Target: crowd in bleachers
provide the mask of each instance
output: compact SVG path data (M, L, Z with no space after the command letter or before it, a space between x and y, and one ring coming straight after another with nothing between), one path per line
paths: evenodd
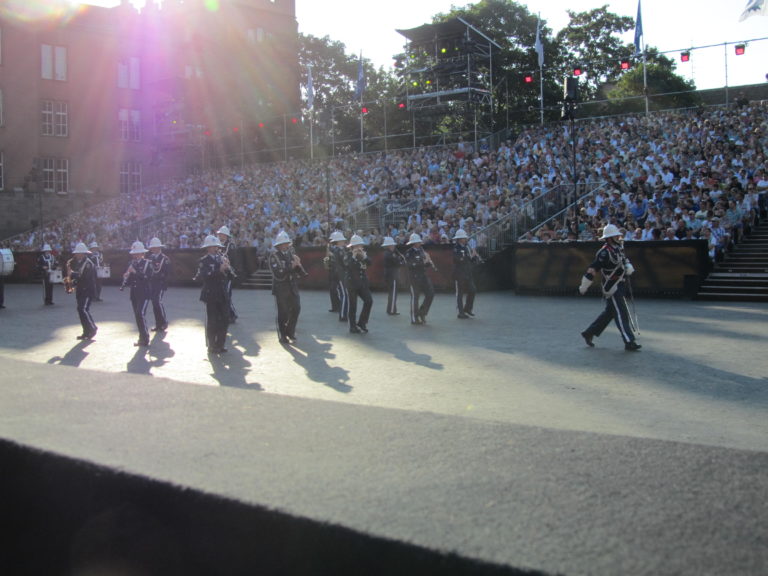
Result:
M275 235L284 229L298 246L324 245L331 229L341 228L350 236L349 217L375 202L413 206L409 213L387 227L358 230L368 244L379 244L386 235L403 244L413 231L423 235L426 244L449 242L459 227L471 234L483 234L487 226L533 210L533 199L572 188L571 167L577 166L580 191L592 192L570 205L564 213L524 234L520 240L545 242L595 240L606 223L614 223L625 231L626 240L708 239L714 260L754 224L768 195L768 108L764 103L578 121L572 135L564 123L531 128L492 150L483 147L474 151L469 143L368 154L352 154L322 162L292 161L203 173L94 206L92 210L47 224L43 239L37 230L11 239L14 250L37 250L44 241L60 251L67 251L80 241L97 241L105 249L126 249L137 235L159 236L169 248L199 248L204 237L226 224L238 245L268 250ZM550 207L562 205L563 197L549 199Z

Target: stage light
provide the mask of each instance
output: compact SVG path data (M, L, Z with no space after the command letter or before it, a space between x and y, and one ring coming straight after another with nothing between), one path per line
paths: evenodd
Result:
M367 107L362 107L361 109L361 113L365 115L366 114L370 111L369 110Z
M265 123L263 122L259 122L258 124L258 128L263 128L265 127Z
M524 75L524 82L527 84L533 83L534 78L532 73L528 73Z
M680 55L680 60L683 62L689 62L690 58L690 52L688 51L682 51Z
M402 110L407 108L407 105L403 102L399 102L397 106L398 108Z
M745 52L745 44L737 44L735 47L735 54L738 55L743 55Z
M576 76L580 76L583 72L583 68L580 66L575 66L573 70L573 75Z
M294 117L293 118L292 116L291 121L293 124L297 124L299 122L298 118Z
M631 66L629 60L627 59L622 59L620 62L620 66L622 70L629 70Z

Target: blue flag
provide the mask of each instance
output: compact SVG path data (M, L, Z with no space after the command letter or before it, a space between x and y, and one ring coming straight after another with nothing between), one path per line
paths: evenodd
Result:
M768 15L768 2L765 0L749 0L744 10L739 19L740 22L752 16L759 15Z
M543 45L541 41L540 34L540 21L537 21L537 27L535 44L535 48L538 58L538 63L540 68L542 68L544 63L544 50Z
M310 65L308 68L307 91L307 108L311 110L313 108L314 98L314 93L312 73L312 68Z
M641 39L643 36L643 31L641 11L641 0L638 0L638 5L634 38L635 52L636 54L640 54L642 52L641 47Z
M362 102L366 86L366 81L363 64L362 56L361 54L358 64L358 69L357 82L355 96L356 100Z

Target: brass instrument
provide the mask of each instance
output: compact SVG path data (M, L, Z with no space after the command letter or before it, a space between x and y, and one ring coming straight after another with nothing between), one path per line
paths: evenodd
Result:
M129 278L132 273L135 273L135 270L133 266L133 263L131 262L128 267L126 271L123 275L123 280L121 285L119 289L121 291L123 291L126 286L127 288Z
M233 278L237 278L237 275L233 267L232 267L229 259L228 256L222 253L221 256L223 265L225 266L226 271L230 273L232 277Z
M300 259L296 253L294 248L291 246L288 251L289 255L290 255L293 262L294 267L298 267L303 278L309 275L306 271L301 263Z
M436 266L429 255L424 249L422 246L420 249L422 253L425 263L429 264L431 267L433 271L437 272L438 270Z
M362 246L355 246L352 250L352 257L356 260L360 262L360 267L363 271L367 269L367 262L366 264L367 254Z
M68 259L65 265L66 274L63 279L64 286L66 294L71 294L75 291L74 281L71 276L72 268L71 270L71 265L75 257Z

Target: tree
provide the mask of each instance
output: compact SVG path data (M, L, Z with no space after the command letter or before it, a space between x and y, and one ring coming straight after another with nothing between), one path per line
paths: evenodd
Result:
M570 10L567 11L570 21L569 25L557 33L557 42L567 55L567 65L563 70L563 75L571 75L575 66L583 67L586 74L580 78L580 100L585 101L594 98L603 83L617 81L621 75L620 60L631 56L630 49L620 40L620 35L634 28L634 18L621 16L608 12L607 4L589 11L577 13Z

